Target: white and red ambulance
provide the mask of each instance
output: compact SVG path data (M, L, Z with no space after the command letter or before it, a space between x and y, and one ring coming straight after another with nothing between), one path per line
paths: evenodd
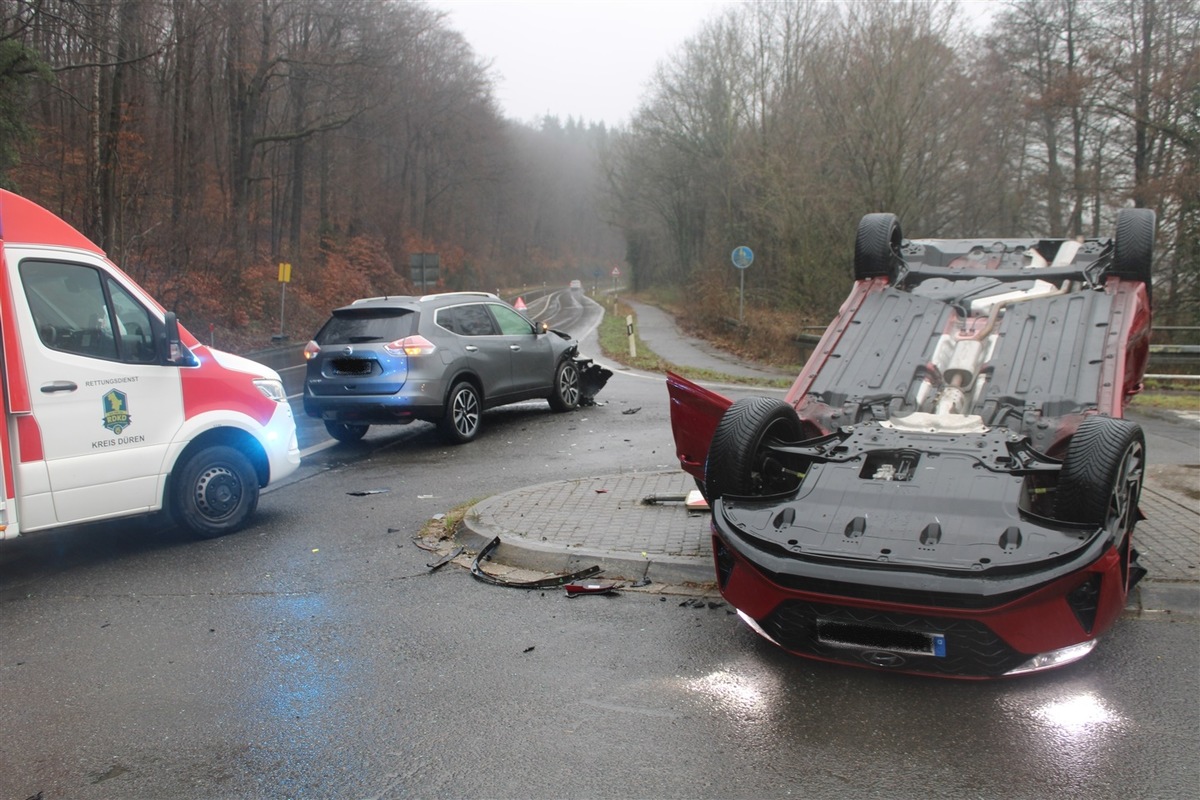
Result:
M3 380L4 424L0 429L0 476L5 490L0 505L0 538L77 523L169 510L176 523L200 536L222 535L242 527L255 510L261 488L294 472L300 461L294 419L278 373L253 361L205 347L80 232L42 206L0 189L0 376Z

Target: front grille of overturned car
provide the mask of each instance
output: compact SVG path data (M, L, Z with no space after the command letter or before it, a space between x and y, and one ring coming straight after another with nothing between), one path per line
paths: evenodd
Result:
M713 537L714 553L718 583L718 589L723 590L727 584L736 562L733 555L719 537Z
M1088 579L1069 593L1066 598L1067 602L1083 629L1090 634L1094 625L1098 610L1101 582L1101 576L1093 573Z
M1027 661L1031 656L1014 651L988 627L976 621L875 611L790 600L780 604L760 625L785 650L837 661L937 674L986 677L999 676ZM931 637L944 637L944 656L919 653L913 643Z

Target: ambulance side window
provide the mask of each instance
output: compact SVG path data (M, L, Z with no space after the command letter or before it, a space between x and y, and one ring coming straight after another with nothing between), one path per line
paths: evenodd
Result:
M121 360L130 363L156 363L158 359L154 344L153 330L149 312L119 284L109 278L107 282L116 320L116 331Z
M110 291L106 294L100 271L83 265L26 260L20 264L20 276L41 342L50 349L89 357L149 364L156 360L149 314L136 300L110 278L103 279Z

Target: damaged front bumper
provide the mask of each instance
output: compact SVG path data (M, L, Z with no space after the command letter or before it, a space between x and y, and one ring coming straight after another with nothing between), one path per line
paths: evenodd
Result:
M592 359L582 356L576 356L573 360L578 370L580 378L580 405L585 406L595 405L595 397L604 387L613 374L611 370L594 363Z

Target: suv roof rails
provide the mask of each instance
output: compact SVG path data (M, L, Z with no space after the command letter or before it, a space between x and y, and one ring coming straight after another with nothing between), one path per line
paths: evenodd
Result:
M418 296L406 295L389 295L355 299L349 305L354 305L383 302L415 302L420 303L445 299L476 297L499 300L498 296L490 292L465 291L461 292L449 292Z
M355 305L374 302L401 301L411 300L415 299L409 295L387 295L365 298L359 298L352 301L349 305Z
M471 291L461 291L457 292L449 292L424 295L417 298L419 302L438 300L447 298L464 297L482 297L492 299L499 299L497 295L489 292Z

